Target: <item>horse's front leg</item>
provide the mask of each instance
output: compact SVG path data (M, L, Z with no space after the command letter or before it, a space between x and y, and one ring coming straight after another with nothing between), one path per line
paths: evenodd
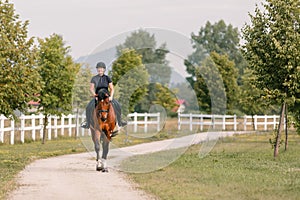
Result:
M99 152L100 154L100 133L99 131L95 131L94 140L94 146L96 154L96 160L97 164L96 165L96 169L97 171L101 171L102 169L102 164L99 159L100 157Z
M108 172L107 163L106 163L107 161L107 157L109 149L109 140L105 135L105 133L101 133L105 136L102 137L102 150L103 148L102 157L102 162L103 166L102 164L103 167L102 172Z

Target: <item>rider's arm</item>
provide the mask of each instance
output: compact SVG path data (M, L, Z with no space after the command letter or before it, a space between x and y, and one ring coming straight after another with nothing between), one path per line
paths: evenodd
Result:
M94 83L90 83L90 91L94 97L95 95L96 97L95 90L95 84Z
M109 86L108 84L110 91L110 100L114 99L113 98L114 92L114 87L112 81L110 84L109 82Z

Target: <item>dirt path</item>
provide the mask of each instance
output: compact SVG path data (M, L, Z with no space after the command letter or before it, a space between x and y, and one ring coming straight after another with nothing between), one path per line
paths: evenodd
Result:
M149 195L144 192L139 190L127 179L125 174L116 170L121 160L130 156L135 155L148 153L163 150L174 149L201 142L206 138L206 134L198 134L174 139L132 146L115 150L111 150L109 153L110 158L108 159L109 173L103 173L95 171L95 161L92 153L86 153L70 155L66 155L47 159L38 160L29 165L20 173L18 182L20 187L11 194L9 200L28 200L41 199L48 200L52 199L59 200L66 200L70 199L74 200L81 199L91 200L95 199L116 200L120 199L125 200L146 200L155 199L155 197ZM233 134L228 132L221 136Z

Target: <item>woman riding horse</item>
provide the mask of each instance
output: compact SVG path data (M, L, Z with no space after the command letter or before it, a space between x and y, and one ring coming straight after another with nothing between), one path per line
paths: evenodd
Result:
M108 172L106 164L106 161L108 153L109 147L109 143L111 139L115 132L114 131L116 124L116 119L114 110L111 101L109 101L109 94L107 90L105 89L100 89L98 93L98 102L94 113L93 114L93 119L91 122L91 129L92 137L95 147L95 151L97 156L96 159L97 163L96 168L97 171ZM103 149L101 161L99 160L100 144L101 140L102 142L102 149Z
M81 125L82 128L90 128L90 123L92 119L92 114L97 104L97 95L100 89L105 89L110 91L109 100L110 101L112 101L112 104L114 108L117 118L117 122L119 127L127 126L127 122L121 120L121 108L119 103L117 100L113 99L114 91L114 87L112 81L110 77L104 74L106 69L106 64L102 62L98 62L96 66L98 74L93 77L92 78L90 84L90 91L95 99L91 100L86 109L86 122Z
M113 99L114 91L114 87L112 81L110 77L104 74L106 67L103 62L99 62L96 66L98 74L91 79L90 86L90 91L95 98L91 100L86 109L86 120L85 124L82 124L81 127L86 128L90 128L92 134L92 138L95 146L95 150L97 155L97 165L96 169L99 171L107 171L106 165L106 161L108 152L109 144L110 139L116 135L117 131L113 132L116 122L117 121L119 127L124 127L127 123L121 120L121 108L118 101ZM102 161L100 164L99 162L100 138L102 139L102 144L103 150L102 157ZM114 122L110 118L110 125L105 121L105 117L103 117L103 114L107 114L111 117L113 116ZM112 108L106 110L106 112L103 112L103 103L106 103L106 105L112 107ZM117 120L115 120L115 115L117 116ZM108 89L111 91L109 95ZM113 126L111 123L115 124ZM101 166L98 165L101 164Z

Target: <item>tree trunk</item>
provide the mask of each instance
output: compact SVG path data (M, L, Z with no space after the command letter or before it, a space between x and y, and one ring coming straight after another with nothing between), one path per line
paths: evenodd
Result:
M254 114L251 114L252 119L251 117L252 121L253 130L255 130L255 125L254 118Z
M277 133L276 140L274 148L274 158L276 158L278 156L279 152L279 148L281 136L281 131L283 124L284 118L285 108L285 104L286 106L285 102L284 102L281 107L281 110L279 122Z
M43 133L42 144L45 144L46 136L46 131L47 129L46 128L48 124L48 116L49 115L45 114L44 121Z
M288 147L288 111L287 113L288 109L286 104L285 109L285 151L287 151Z

